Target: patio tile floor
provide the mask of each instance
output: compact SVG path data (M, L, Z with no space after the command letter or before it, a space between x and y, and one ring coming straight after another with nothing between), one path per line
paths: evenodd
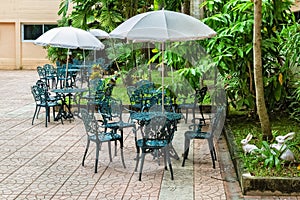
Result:
M45 118L43 108L33 126L31 122L35 106L33 98L30 92L30 87L38 78L37 71L0 71L0 91L1 95L0 106L0 199L139 199L152 200L161 199L165 200L170 199L190 200L213 199L225 200L230 199L251 199L251 197L242 197L237 181L236 181L224 139L220 139L217 146L218 158L215 169L213 170L206 140L195 140L190 152L185 167L181 167L182 159L178 160L172 159L175 180L171 181L169 171L164 171L163 160L159 166L150 155L146 156L142 180L138 182L138 173L134 172L135 162L135 151L133 134L129 131L125 132L124 153L126 169L123 168L119 151L117 156L113 156L113 162L109 162L106 143L102 145L98 169L98 173L94 174L94 165L95 155L93 142L86 159L85 166L81 166L82 157L85 147L85 131L81 120L77 118L71 122L65 121L63 125L59 122L53 122L52 118L46 129L45 124ZM183 119L179 126L174 139L174 146L180 157L183 151L183 134L188 125L184 124ZM252 197L255 199L261 199L261 197ZM269 197L276 199L280 197Z

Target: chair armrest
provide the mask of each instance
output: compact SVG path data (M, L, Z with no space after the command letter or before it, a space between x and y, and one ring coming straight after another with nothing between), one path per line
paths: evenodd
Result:
M131 114L132 113L136 113L136 111L130 109L124 106L123 105L123 110L124 110L130 113Z

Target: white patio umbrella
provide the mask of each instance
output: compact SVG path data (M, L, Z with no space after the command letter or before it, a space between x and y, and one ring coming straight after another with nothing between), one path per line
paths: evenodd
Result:
M100 29L90 29L89 32L93 35L99 39L109 39L110 36L109 35L107 32Z
M100 29L90 29L89 32L97 38L101 40L102 39L109 39L110 37L108 33L107 32ZM96 61L96 50L94 50L94 61Z
M182 41L199 40L212 37L216 35L216 32L206 25L199 20L195 18L185 14L172 11L164 10L160 10L156 11L152 11L136 15L127 20L120 25L109 34L111 38L126 39L135 42L162 42L162 95L164 95L164 60L163 62L164 54L164 46L165 42L170 41ZM162 100L162 108L164 106Z
M66 71L66 78L67 76L68 70L69 50L71 49L75 49L79 48L85 50L97 50L102 49L105 47L103 43L100 42L97 38L87 31L78 28L70 27L59 27L51 29L50 30L46 32L34 41L34 44L42 46L49 46L63 48L67 48L68 50L67 56Z

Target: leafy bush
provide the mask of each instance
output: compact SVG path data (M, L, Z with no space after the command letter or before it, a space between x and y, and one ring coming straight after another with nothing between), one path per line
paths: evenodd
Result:
M289 112L291 116L291 118L299 122L300 120L300 81L297 81L295 85L296 88L293 90L292 95L289 96L289 99L290 103L288 109L289 107Z
M239 1L235 0L223 1L207 0L202 4L205 8L207 18L203 21L217 32L216 36L208 40L204 40L203 43L225 80L226 91L230 106L237 109L255 110L255 93L253 75L253 11L253 1ZM262 57L265 94L268 98L266 102L268 110L272 111L278 108L283 108L286 101L287 92L291 79L291 68L295 66L299 53L297 44L299 31L293 15L290 11L291 1L286 1L276 0L274 1L263 1L262 8Z

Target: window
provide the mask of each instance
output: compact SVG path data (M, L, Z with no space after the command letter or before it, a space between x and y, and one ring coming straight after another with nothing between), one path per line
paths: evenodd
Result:
M23 24L22 29L22 40L25 41L32 41L36 39L41 35L51 29L57 27L57 25L49 24L31 25L29 25Z

